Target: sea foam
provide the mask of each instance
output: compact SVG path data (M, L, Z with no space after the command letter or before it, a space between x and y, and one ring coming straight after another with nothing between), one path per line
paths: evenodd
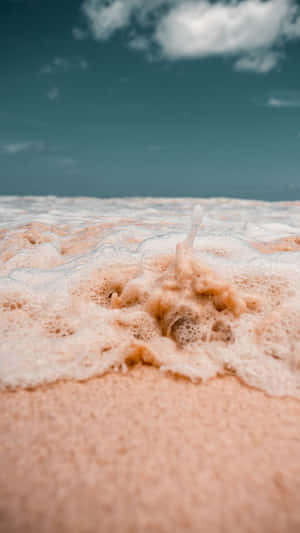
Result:
M63 379L83 380L112 371L126 372L130 366L139 363L153 365L163 371L199 382L227 374L234 375L246 384L259 388L272 395L300 397L300 202L269 203L234 199L125 199L103 200L90 198L20 197L1 197L0 206L0 388L33 387Z

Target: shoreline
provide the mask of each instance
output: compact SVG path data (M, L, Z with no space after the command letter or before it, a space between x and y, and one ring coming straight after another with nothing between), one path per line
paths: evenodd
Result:
M264 531L297 533L300 529L299 493L300 489L300 402L291 398L272 398L257 390L243 385L234 377L218 378L203 384L194 384L184 379L167 376L150 367L137 365L126 374L110 374L84 382L62 382L36 389L0 392L2 415L0 419L0 531L4 533L100 532L169 532L177 531L218 533Z

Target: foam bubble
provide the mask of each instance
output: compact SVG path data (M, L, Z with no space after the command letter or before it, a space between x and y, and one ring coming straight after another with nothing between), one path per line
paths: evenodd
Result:
M121 199L105 200L81 198L74 199L49 197L31 198L4 197L0 201L0 382L1 388L32 387L62 379L86 379L113 370L125 371L130 365L139 363L155 365L160 370L187 377L194 381L208 380L218 375L232 374L249 384L277 396L288 395L300 398L300 219L298 203L269 203L228 199Z

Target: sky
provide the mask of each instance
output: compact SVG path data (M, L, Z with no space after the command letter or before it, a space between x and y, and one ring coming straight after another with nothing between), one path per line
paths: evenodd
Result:
M48 2L37 0L1 0L0 7L0 194L118 197L127 196L219 196L276 200L300 200L300 3L294 0L55 0Z

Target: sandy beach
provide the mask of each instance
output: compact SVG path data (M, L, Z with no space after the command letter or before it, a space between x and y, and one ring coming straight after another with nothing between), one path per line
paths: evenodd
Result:
M125 375L111 374L82 383L61 383L31 391L1 392L0 449L0 532L7 533L172 532L284 532L300 532L300 508L299 504L300 482L300 402L293 399L273 398L241 384L233 377L216 379L206 384L195 385L187 380L164 375L156 369L146 366L136 366Z
M0 0L1 48L0 222L0 533L300 533L300 0L28 0Z

